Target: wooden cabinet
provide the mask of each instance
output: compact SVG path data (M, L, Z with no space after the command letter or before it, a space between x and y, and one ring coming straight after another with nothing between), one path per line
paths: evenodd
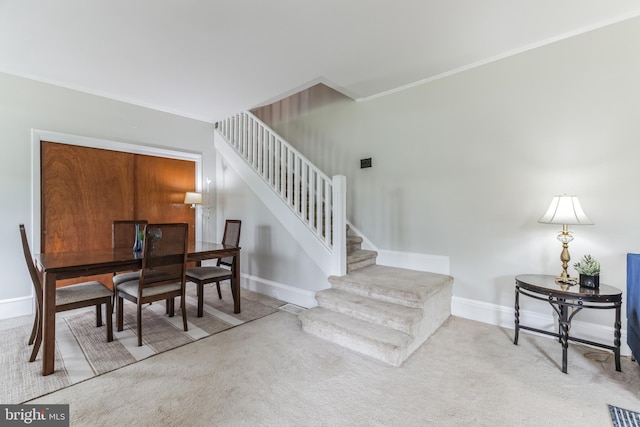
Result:
M194 238L195 211L183 203L184 193L195 189L195 162L144 155L42 141L41 147L41 231L41 252L59 252L106 248L111 247L111 224L113 220L132 219L145 219L151 222L185 222L189 224L191 246ZM99 279L109 283L110 277L106 276ZM72 283L64 281L62 285Z

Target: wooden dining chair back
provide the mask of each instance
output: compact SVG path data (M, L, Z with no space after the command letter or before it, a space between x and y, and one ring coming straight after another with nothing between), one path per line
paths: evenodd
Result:
M137 319L138 345L142 346L142 308L144 304L160 300L170 300L170 306L169 315L172 316L174 311L173 304L176 297L180 297L184 331L188 330L187 322L185 292L185 280L188 238L188 223L169 223L167 224L146 224L144 231L144 239L142 261L142 267L139 278L120 283L116 290L117 331L122 331L124 319L123 308L123 298L137 304Z
M112 291L100 281L90 281L63 287L56 290L56 312L60 312L79 308L96 306L96 327L102 326L102 304L106 305L107 342L113 341L112 320ZM20 223L19 227L24 255L33 286L36 302L36 313L29 344L34 344L29 361L34 361L41 345L42 337L43 295L43 278L41 273L36 267L29 246L24 225Z
M204 309L203 297L204 287L205 284L216 283L219 299L223 299L220 286L220 282L226 280L231 280L233 264L235 261L235 257L224 257L217 260L216 266L200 266L188 268L186 274L187 280L196 284L197 288L197 297L198 301L197 316L202 318ZM233 246L237 247L239 245L241 226L241 220L226 220L222 242L225 245Z
M241 226L241 220L225 220L225 227L222 242L224 245L237 246L239 245ZM218 259L217 266L223 266L232 267L235 257L224 257Z

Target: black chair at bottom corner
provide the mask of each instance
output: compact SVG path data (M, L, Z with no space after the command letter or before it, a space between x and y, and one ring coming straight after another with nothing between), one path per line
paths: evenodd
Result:
M235 257L218 258L217 266L201 266L188 268L186 274L187 281L195 283L197 287L197 298L198 302L197 313L197 317L202 317L204 309L203 299L204 285L207 284L216 283L217 291L220 300L222 298L220 282L226 280L231 280L233 264L235 261ZM223 245L238 246L240 237L241 225L241 220L226 220L223 237Z
M145 228L142 262L139 278L119 284L116 289L117 330L122 331L124 326L123 299L136 303L137 313L136 317L138 340L138 346L142 346L142 305L161 300L167 300L169 316L173 316L175 298L180 297L183 326L184 331L188 330L186 309L185 290L185 276L188 238L188 225L184 223L169 223L167 224L147 224Z
M85 307L96 306L96 327L102 327L102 304L106 305L107 342L113 342L112 317L112 302L113 292L100 281L90 281L67 286L56 289L56 313ZM20 223L19 228L22 242L23 252L33 285L36 298L36 313L30 338L29 345L34 344L29 361L32 362L36 359L42 340L43 296L42 274L36 267L30 250L24 225Z

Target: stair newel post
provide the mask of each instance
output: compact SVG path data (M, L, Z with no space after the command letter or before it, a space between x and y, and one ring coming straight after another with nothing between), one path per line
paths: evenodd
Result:
M332 198L332 237L333 259L333 275L342 276L346 274L346 192L347 188L346 181L346 177L342 175L337 175L332 177L332 187L333 191Z

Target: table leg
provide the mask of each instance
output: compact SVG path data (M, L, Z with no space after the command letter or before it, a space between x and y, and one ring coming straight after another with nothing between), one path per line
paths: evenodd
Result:
M567 312L568 314L568 309L565 305L561 304L559 305L560 311L559 326L560 342L562 345L562 372L567 374L568 343L568 339L569 323Z
M519 291L518 287L516 287L515 294L515 325L514 344L516 345L518 344L519 334Z
M45 273L44 279L43 298L43 338L42 349L43 375L48 375L53 373L55 369L54 363L55 361L55 326L56 304L56 278L55 274L49 273Z
M240 288L240 252L239 250L235 256L232 268L232 291L234 302L234 313L241 313Z
M196 285L197 289L197 317L203 317L203 305L204 307L203 298L204 286L203 282L199 281ZM233 285L232 287L232 295L233 293Z
M201 281L196 284L197 290L197 317L203 317L203 304L204 306L203 299L204 285ZM201 267L202 266L202 262L203 261L199 260L195 262L195 266L197 267Z
M564 305L560 304L558 306L559 310L558 327L558 339L561 344L562 342L562 322L566 317L566 308Z
M614 328L614 344L615 348L614 351L615 363L616 371L621 372L620 354L621 336L621 305L616 305L616 316Z

